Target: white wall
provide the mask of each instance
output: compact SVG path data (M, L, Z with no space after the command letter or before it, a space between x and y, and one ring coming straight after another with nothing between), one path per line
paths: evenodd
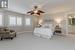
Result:
M9 11L4 10L2 13L3 13L3 18L4 16L3 20L4 18L3 22L5 27L10 27L8 28L13 29L17 32L21 32L24 31L23 26L24 25L20 26L9 26L9 14L11 16L12 15L18 17L16 16L24 18L24 16L25 15L21 14L15 12Z
M36 26L37 22L37 21L34 20L38 17L30 15L24 15L24 21L23 19L24 23L24 30L27 31L33 31L35 26ZM26 18L30 18L30 21L31 25L27 26L29 25L25 25L25 20Z
M52 14L51 15L54 19L59 18L63 19L62 20L61 25L63 33L75 33L75 26L69 26L68 23L68 14L75 14L75 11L74 10L70 10L72 11L63 12Z
M4 26L7 26L11 28L16 30L17 32L28 31L33 31L35 26L36 26L37 22L38 21L36 16L27 15L14 12L11 11L1 10L0 11L1 14L2 12L4 19L3 18ZM68 26L68 21L66 24L66 21L68 17L67 15L71 13L74 13L75 15L75 11L69 11L67 12L63 12L52 14L48 14L50 15L46 14L39 17L43 19L43 20L48 19L48 20L51 19L53 20L57 18L61 18L62 20L61 24L63 33L66 33L66 28L68 31L69 32L75 33L74 29L75 31L75 26ZM21 26L16 26L12 27L8 26L8 15L11 15L18 16L22 17L23 21L22 19L23 23L22 21L23 25ZM26 26L25 23L25 18L30 18L31 20L31 25L30 26ZM55 23L55 25L56 25L56 24Z
M62 32L63 34L66 33L66 20L65 13L55 13L57 14L53 14L50 16L54 18L53 19L55 22L55 26L57 23L55 20L58 18L60 18L62 20L60 24L62 29Z
M22 32L29 31L33 31L35 25L34 24L34 19L35 17L34 16L22 14L10 11L4 10L0 10L0 14L1 12L3 16L3 22L5 27L8 27L15 30L17 32ZM9 15L18 16L18 17L22 17L22 26L9 26L9 17L8 19ZM31 20L31 25L30 26L26 26L25 23L25 18L30 18Z

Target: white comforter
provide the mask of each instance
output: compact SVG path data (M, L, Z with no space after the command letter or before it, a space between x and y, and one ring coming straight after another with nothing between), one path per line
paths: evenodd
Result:
M41 28L37 27L34 29L34 35L40 36L46 38L51 38L52 35L53 37L53 32L52 28L48 28L40 27Z

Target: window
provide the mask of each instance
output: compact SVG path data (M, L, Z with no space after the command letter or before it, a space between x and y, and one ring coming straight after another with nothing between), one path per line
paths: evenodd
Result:
M17 17L17 25L20 25L18 26L22 25L22 18L21 17Z
M16 25L16 17L14 17L10 16L9 21L9 25L12 26Z
M11 26L15 26L16 25L21 26L22 24L22 17L10 16L9 17L9 25Z
M3 25L2 20L2 15L0 15L0 26L2 26Z
M30 25L30 18L26 18L25 20L26 24L25 22L26 25Z
M7 7L8 3L8 0L2 0L1 2L1 6L2 8L5 7L3 8Z

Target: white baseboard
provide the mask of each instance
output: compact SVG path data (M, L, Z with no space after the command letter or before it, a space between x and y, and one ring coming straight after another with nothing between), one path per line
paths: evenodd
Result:
M34 32L32 31L23 31L21 32L17 32L17 34L21 34L27 32Z
M23 31L26 32L34 32L32 31Z

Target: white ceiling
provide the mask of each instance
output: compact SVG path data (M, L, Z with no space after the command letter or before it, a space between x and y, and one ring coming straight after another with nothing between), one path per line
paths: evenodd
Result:
M38 5L40 6L42 10L49 14L52 13L54 13L66 11L73 9L75 9L75 0L8 0L8 9L14 11L19 12L25 14L25 13L33 8L33 6Z

